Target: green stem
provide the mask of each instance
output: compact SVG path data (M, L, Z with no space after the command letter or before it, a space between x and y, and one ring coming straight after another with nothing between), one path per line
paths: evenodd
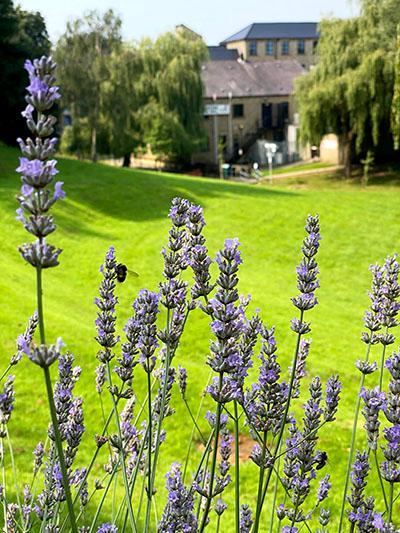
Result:
M278 458L276 477L274 489L273 501L271 509L271 513L270 524L269 533L273 533L273 527L275 516L275 511L277 496L279 477L279 460ZM286 498L286 493L285 496Z
M200 528L199 533L202 533L205 529L213 495L213 490L218 450L218 444L220 428L220 421L222 408L222 404L218 401L217 406L215 429L215 439L213 453L212 458L209 487L208 496L206 500L206 503ZM223 382L223 373L219 373L219 391L221 391Z
M89 533L92 533L96 524L96 522L100 513L101 509L103 505L109 489L111 485L112 481L117 470L118 462L114 465L114 467L111 473L107 484L102 495L102 497L98 505L94 516L90 527Z
M6 427L7 440L10 456L14 481L17 500L18 505L20 514L21 516L21 521L23 520L22 513L22 509L19 491L18 478L15 465L13 450L11 441L8 430Z
M61 471L66 500L67 504L71 530L73 533L77 533L77 527L73 504L70 489L67 470L65 463L61 437L59 429L51 381L50 373L48 367L43 368L50 411L52 422L57 453ZM40 317L40 311L38 316ZM39 319L39 325L40 323L40 318Z
M4 378L8 375L9 372L12 367L12 366L13 365L9 364L0 377L0 383L2 382Z
M1 463L2 475L3 497L2 496L3 504L4 521L5 529L5 533L8 533L9 529L8 530L7 518L6 487L6 476L5 472L4 453L4 441L2 436L0 441L1 447Z
M147 497L150 502L152 498L152 483L151 484L152 476L151 466L152 444L152 416L151 393L151 385L150 372L148 367L147 370L148 404L148 429L149 427L148 436L148 476ZM167 380L167 376L165 376L165 381ZM146 519L147 527L148 525L147 521Z
M394 488L394 483L392 482L390 482L389 497L389 503L388 518L388 522L391 523L392 519L393 504Z
M194 435L195 427L193 425L191 435L187 452L185 462L183 473L183 482L185 482L186 475L189 459L192 444ZM196 418L196 423L199 419L203 404L205 395L203 394L197 411ZM211 379L212 374L212 370L211 370L208 378L206 387L204 388L207 388Z
M236 533L239 533L240 529L240 463L239 458L239 425L237 401L234 399L234 422L235 444L235 513Z
M113 405L114 413L117 425L118 435L120 443L120 456L123 478L124 487L125 491L125 497L127 501L127 504L129 511L130 522L132 530L136 532L137 530L135 521L133 513L132 504L130 496L128 479L126 469L125 459L125 455L123 447L123 442L121 429L118 410L116 401L113 394L111 392L111 396ZM112 381L109 361L107 361L107 369L108 379L110 387L112 387Z
M345 507L349 481L350 472L354 453L358 420L360 409L361 401L360 394L361 390L364 385L365 375L361 374L359 389L359 393L357 397L355 412L354 416L350 449L348 457L348 461L342 499L340 516L339 523L338 533L341 533L344 516ZM365 362L368 362L370 352L371 348L371 344L368 344L366 349Z
M264 466L266 450L267 433L268 432L264 431L263 436L261 456L261 464L259 468L259 477L257 497L256 513L253 528L253 533L257 533L259 528L259 523L261 514L262 504L262 499L265 469Z
M45 343L45 337L44 320L42 290L42 276L41 272L42 270L40 266L36 267L37 281L37 297L38 317L39 325L40 341L43 346Z
M387 344L383 345L380 366L379 386L379 388L380 392L381 391L383 386L383 378L384 370L385 356ZM386 326L386 333L388 332L388 328Z
M274 455L272 459L272 465L273 465L279 454L283 436L285 430L287 417L289 412L294 383L297 367L298 356L299 352L302 333L298 333L297 337L295 353L294 354L292 369L288 392L288 399L287 399L284 413L277 441ZM267 492L272 472L272 466L268 472L265 484L261 501L261 507L262 509ZM300 323L303 321L304 312L305 311L301 310L299 319Z
M384 499L386 511L388 511L388 503L385 490L381 473L377 456L377 450L373 450L373 452L375 460L376 467L379 479L383 497Z
M154 488L156 470L158 459L161 435L162 423L164 417L165 403L167 390L168 378L171 358L171 352L169 340L166 343L166 350L164 374L164 380L161 401L160 414L157 426L157 431L155 443L153 463L152 471L150 480L150 484L148 488L148 497L146 511L145 527L144 531L147 532L149 527L151 506L151 502L153 494L153 486ZM167 309L166 327L167 339L169 339L170 327L170 309Z
M216 532L217 533L219 533L220 527L221 515L218 515L217 521Z
M198 432L203 444L207 443L206 442L206 439L203 434L201 430L198 425L197 421L194 417L194 416L186 399L184 398L183 400L186 406L193 423L195 428L197 431Z

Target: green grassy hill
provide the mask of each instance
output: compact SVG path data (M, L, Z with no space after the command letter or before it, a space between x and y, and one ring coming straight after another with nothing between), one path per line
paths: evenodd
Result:
M167 215L171 199L176 196L183 196L204 206L207 225L205 232L213 256L227 237L238 237L242 243L241 294L253 294L252 309L261 308L261 315L271 325L276 324L281 361L285 367L290 360L295 340L288 323L295 313L289 298L296 293L295 266L299 260L304 221L308 213L320 213L323 239L319 256L321 288L318 294L320 305L308 315L312 323L312 346L309 364L310 375L318 374L325 380L332 372L340 372L344 385L341 407L335 424L322 433L322 444L327 448L334 487L339 485L344 469L359 378L353 362L365 352L360 337L364 308L368 305L367 290L370 284L369 265L400 249L399 216L400 188L395 184L364 189L356 184L342 186L336 178L333 189L328 178L318 178L315 191L311 181L291 184L290 180L272 187L245 185L169 174L113 168L102 165L61 159L59 179L64 180L67 200L58 203L54 211L58 228L49 241L62 248L61 265L44 273L45 316L49 341L61 335L83 371L78 390L84 395L87 431L80 457L81 462L86 461L93 446L93 434L101 428L100 410L94 387L97 347L93 338L96 312L93 302L100 279L98 269L109 245L115 245L118 259L140 274L139 278L130 277L118 288L121 329L129 314L131 304L139 288L156 289L162 269L161 247L166 243L169 226ZM17 246L30 238L15 219L19 179L15 172L18 154L16 150L0 147L0 246L1 250L0 307L0 354L3 368L14 350L16 337L24 329L26 320L35 308L35 271L18 257ZM45 438L47 411L42 375L39 368L24 359L15 370L17 401L10 429L13 438L19 471L31 468L33 441ZM189 375L189 401L195 410L209 373L205 363L209 342L208 324L204 316L197 312L191 317L175 362L187 366ZM185 411L175 390L176 415L168 419L168 436L162 455L159 486L164 484L163 476L172 460L183 461L191 428L183 419ZM249 461L244 461L242 469L246 484L243 490L243 501L255 506L256 467ZM223 532L231 531L232 507L228 510ZM134 386L139 393L144 389L139 376ZM333 505L338 506L341 492L337 490ZM374 385L374 375L367 382Z

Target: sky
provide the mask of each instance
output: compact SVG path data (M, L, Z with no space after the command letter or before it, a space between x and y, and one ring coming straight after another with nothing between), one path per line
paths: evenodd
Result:
M20 4L23 9L40 12L45 18L50 37L54 43L63 32L67 21L81 16L87 11L95 9L103 12L111 6L123 19L123 34L126 40L138 40L144 37L154 38L158 35L173 28L179 24L184 24L202 35L208 45L217 44L225 38L253 22L318 21L325 16L349 17L357 14L357 0L209 0L16 0L14 4Z

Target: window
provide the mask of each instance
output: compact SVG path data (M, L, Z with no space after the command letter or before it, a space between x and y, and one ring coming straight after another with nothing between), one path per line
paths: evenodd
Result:
M279 128L283 128L289 117L289 106L288 102L283 102L278 104L277 123L277 127Z
M267 41L266 42L265 51L266 55L274 55L274 42L273 40L269 40Z
M289 41L287 40L283 40L281 44L281 54L284 55L289 55Z
M249 46L249 55L252 56L257 56L257 41L250 41Z
M233 117L235 118L239 118L244 116L244 105L242 104L234 104L233 107Z
M315 40L313 43L313 52L316 53L318 44L318 40Z
M298 55L304 55L305 53L305 41L303 40L299 40L297 43L297 51Z

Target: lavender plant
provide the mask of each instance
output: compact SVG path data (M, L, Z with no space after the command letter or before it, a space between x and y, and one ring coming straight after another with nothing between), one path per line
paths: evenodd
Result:
M261 312L249 313L251 299L239 294L239 272L243 260L238 239L226 239L214 260L210 257L203 230L205 226L202 208L184 199L174 197L169 215L171 223L167 245L162 251L164 262L162 280L156 291L141 289L132 304L131 316L121 330L118 321L118 262L115 248L110 246L100 267L100 291L94 302L98 312L95 321L98 363L94 385L99 399L101 424L94 439L92 456L87 465L79 465L79 449L85 433L83 399L74 392L81 373L73 354L64 351L62 339L46 344L42 289L42 270L57 266L61 250L48 243L46 238L57 229L50 211L56 201L65 197L61 181L51 185L57 172L53 132L56 120L49 111L60 95L55 79L56 66L50 57L25 63L30 82L24 115L33 138L18 141L23 152L18 170L22 180L17 217L37 240L19 247L22 258L35 268L37 283L37 309L29 320L25 332L18 337L16 351L0 378L0 455L2 479L0 492L5 532L21 531L102 533L122 531L201 532L215 524L216 530L224 529L230 483L234 494L235 531L242 533L257 533L266 524L265 515L269 513L269 531L296 533L302 530L325 532L332 530L329 496L333 488L327 468L327 454L318 444L325 425L335 422L342 387L338 375L331 376L325 384L319 377L308 376L307 362L311 346L311 325L305 315L317 305L316 292L319 286L317 256L321 239L318 215L307 217L300 263L296 270L298 294L291 300L299 315L290 322L295 337L293 357L287 370L279 354L275 328L262 320ZM394 506L400 479L400 351L386 356L387 347L394 343L400 294L398 261L394 255L381 266L372 267L371 305L364 318L366 330L362 338L367 347L365 359L356 363L361 376L349 456L349 468L345 479L339 530L362 531L396 531ZM13 496L6 479L6 448L14 464L8 424L15 408L14 377L10 372L25 355L43 370L51 420L45 442L38 442L33 453L32 481ZM212 372L204 393L211 408L205 415L201 401L195 414L190 407L190 375L182 364L179 346L191 313L203 313L210 325L211 339L206 363ZM166 475L166 500L161 496L160 467L165 441L171 439L166 423L180 400L193 427L186 456L175 459ZM240 473L241 439L245 436L254 443L249 463L258 479L257 493L250 501L244 501ZM365 450L355 450L357 424L360 411L365 419ZM382 495L371 495L368 484L373 467L378 475ZM196 442L202 453L196 467L189 477L189 456ZM380 364L369 360L371 348L381 346ZM145 396L137 395L136 379L145 384ZM57 365L57 378L53 387L49 367ZM95 464L103 463L103 476L95 477ZM379 376L367 389L365 381ZM163 509L160 519L152 509ZM209 424L205 431L203 414ZM34 339L38 328L39 342Z

